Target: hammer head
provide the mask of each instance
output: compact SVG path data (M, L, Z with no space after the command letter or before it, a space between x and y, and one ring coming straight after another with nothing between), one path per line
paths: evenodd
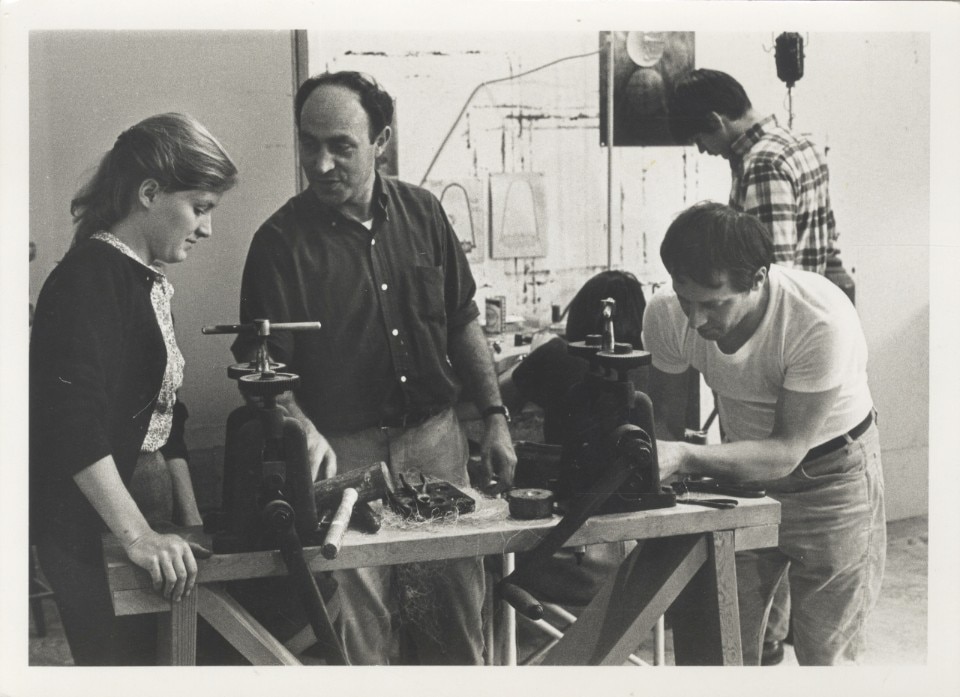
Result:
M379 499L383 499L394 492L394 484L385 463L380 462L368 467L348 471L327 479L314 482L314 494L318 509L335 508L339 505L343 493L346 488L352 488L356 490L358 495L357 502L367 502Z

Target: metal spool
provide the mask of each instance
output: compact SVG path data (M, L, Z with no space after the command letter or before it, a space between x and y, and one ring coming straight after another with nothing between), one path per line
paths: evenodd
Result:
M275 396L299 386L299 376L291 373L255 373L243 375L238 378L238 383L242 391L253 396Z
M228 367L227 372L228 377L236 380L245 375L253 374L258 372L257 361L249 361L251 362L234 364ZM286 367L286 364L273 361L270 361L268 367L271 372L277 372Z

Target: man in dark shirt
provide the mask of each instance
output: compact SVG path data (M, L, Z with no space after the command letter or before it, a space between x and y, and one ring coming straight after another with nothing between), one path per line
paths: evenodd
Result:
M516 460L489 350L476 318L475 283L464 255L438 200L425 190L378 175L375 165L391 136L392 98L368 77L351 71L318 75L304 82L295 98L300 160L310 188L286 202L255 234L245 266L241 292L241 322L263 317L275 322L320 321L320 332L276 333L270 343L270 356L301 376L300 387L284 403L305 428L315 478L385 461L393 474L416 471L462 486L468 484L466 442L453 409L462 387L484 417L483 462L488 476L496 472L502 486L511 484ZM381 664L399 660L435 664L481 664L483 572L478 558L426 565L365 568L337 573L342 607L337 626L351 664ZM232 347L237 359L249 360L254 347L242 337Z

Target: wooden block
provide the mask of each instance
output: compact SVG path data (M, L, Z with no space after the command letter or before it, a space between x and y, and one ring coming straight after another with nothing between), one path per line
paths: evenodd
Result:
M153 613L165 613L170 611L170 601L163 598L150 588L145 589L139 589L112 591L111 596L115 615L120 616ZM198 592L195 587L194 593Z
M744 528L734 530L734 534L735 550L738 551L776 547L779 541L779 525L763 525Z
M317 643L317 640L312 626L308 624L301 629L292 637L284 643L285 648L294 655L298 655L312 646Z

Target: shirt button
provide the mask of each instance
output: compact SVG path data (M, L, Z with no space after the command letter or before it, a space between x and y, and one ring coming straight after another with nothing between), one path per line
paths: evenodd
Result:
M376 239L371 239L371 246L374 246L376 243Z
M385 291L388 289L388 285L385 283L384 282L381 286L381 290Z
M392 333L393 336L398 336L399 332L397 329L393 329L391 333Z
M400 377L400 381L401 383L405 383L407 381L407 377L403 375L401 376Z

